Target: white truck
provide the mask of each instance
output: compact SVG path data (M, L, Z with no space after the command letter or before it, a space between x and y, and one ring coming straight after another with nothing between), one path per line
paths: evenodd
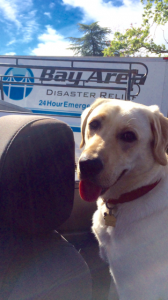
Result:
M130 100L148 105L157 104L166 117L168 113L168 58L135 58L129 57L125 58L111 57L106 58L100 57L52 57L8 56L0 56L0 100L8 102L30 110L34 113L49 115L64 121L70 125L74 133L76 146L76 156L78 157L80 153L79 147L80 141L80 118L82 111L92 103L98 97L116 99Z

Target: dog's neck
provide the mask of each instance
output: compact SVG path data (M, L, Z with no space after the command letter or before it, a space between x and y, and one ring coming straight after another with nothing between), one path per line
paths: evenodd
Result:
M118 199L109 199L104 202L115 205L116 204L120 204L128 202L130 202L139 198L143 196L152 190L157 186L161 179L149 185L146 185L131 191L131 192L126 193L122 194L121 195Z
M156 164L147 174L141 174L138 176L131 176L131 174L126 175L113 186L108 189L102 196L103 200L114 199L119 199L122 194L126 194L138 189L142 187L147 185L151 185L157 182L161 179L163 180L168 174L168 164L167 166L163 166L159 165Z

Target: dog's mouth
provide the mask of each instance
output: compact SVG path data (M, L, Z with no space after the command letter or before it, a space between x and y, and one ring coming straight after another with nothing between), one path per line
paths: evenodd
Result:
M86 180L81 180L79 184L79 189L80 195L82 199L88 202L93 202L97 200L99 196L104 194L109 188L113 186L124 176L127 171L127 169L123 170L115 182L110 186L106 188L99 186L89 180L85 179Z

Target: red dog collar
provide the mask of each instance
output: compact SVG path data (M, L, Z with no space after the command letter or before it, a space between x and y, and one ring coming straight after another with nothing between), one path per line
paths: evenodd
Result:
M140 197L141 197L149 192L157 186L160 181L160 180L150 185L147 185L139 188L130 192L122 194L118 199L108 199L106 202L105 200L103 201L109 204L117 204L121 203L120 204L128 202L135 200Z

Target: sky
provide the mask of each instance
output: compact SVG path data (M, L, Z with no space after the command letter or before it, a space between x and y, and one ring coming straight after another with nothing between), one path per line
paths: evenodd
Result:
M135 26L140 26L142 22L143 7L140 0L25 0L0 0L0 55L17 55L50 56L73 56L74 54L72 50L66 49L71 45L67 37L80 37L81 35L77 26L78 23L90 24L98 21L100 26L111 28L113 33L118 30L123 31L131 26L132 23ZM162 28L155 33L155 42L159 43L163 42ZM108 38L112 40L112 33Z

